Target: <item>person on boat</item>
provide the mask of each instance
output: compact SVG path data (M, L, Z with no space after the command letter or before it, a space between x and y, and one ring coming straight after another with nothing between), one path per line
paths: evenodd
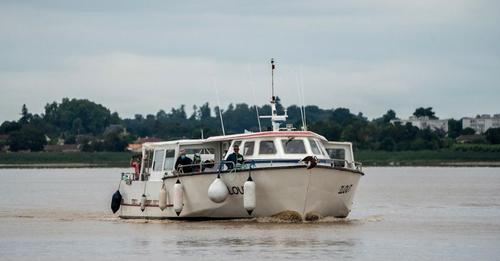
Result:
M234 163L235 164L227 163L226 162L226 166L229 168L227 169L233 169L234 167L244 163L244 159L243 155L239 153L239 145L235 144L233 147L233 153L232 153L227 157L226 161L230 161Z
M135 180L139 180L140 175L141 163L141 156L139 155L135 155L137 156L133 156L130 161L130 168L131 166L134 170L134 178Z
M185 149L181 149L179 152L179 156L176 161L175 165L175 169L178 170L181 165L184 167L181 168L183 173L188 173L192 172L192 166L189 165L193 164L193 162L190 158L186 156L186 151ZM189 166L184 166L186 165L188 165Z

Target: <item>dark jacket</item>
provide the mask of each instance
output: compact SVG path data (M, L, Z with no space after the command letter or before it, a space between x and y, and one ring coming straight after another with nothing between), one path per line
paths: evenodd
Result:
M231 169L238 164L243 164L244 162L244 160L243 155L242 155L238 153L234 152L228 156L226 160L226 161L230 161L234 162L234 165L229 163L230 164L226 163L226 166L229 168L227 169Z
M180 165L188 165L192 164L192 160L188 157L186 156L183 158L179 156L176 161L175 166L176 171ZM184 166L186 167L182 167L183 174L184 173L188 173L192 172L192 166Z

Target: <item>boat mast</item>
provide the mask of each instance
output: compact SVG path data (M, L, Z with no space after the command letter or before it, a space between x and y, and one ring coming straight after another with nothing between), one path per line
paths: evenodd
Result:
M276 103L276 98L274 94L274 71L275 69L274 60L272 57L271 62L271 71L272 77L271 81L272 91L272 97L270 102L271 104L271 108L272 112L271 116L260 116L260 118L270 118L272 123L273 131L279 131L281 122L285 122L287 117L287 113L286 108L284 115L279 115L277 114Z
M272 71L271 69L272 75L272 101L276 100L275 99L274 92L274 68L275 70L274 60L275 59L271 58L271 63Z

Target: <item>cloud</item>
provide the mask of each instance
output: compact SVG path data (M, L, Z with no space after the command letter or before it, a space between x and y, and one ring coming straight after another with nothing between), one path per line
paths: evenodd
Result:
M74 97L87 98L103 104L125 116L132 117L134 113L154 113L161 109L168 110L181 104L189 106L210 102L213 108L217 102L215 94L218 88L222 107L226 107L230 103L245 102L251 104L264 104L270 99L270 74L268 61L258 64L220 61L201 57L188 57L150 56L127 53L114 53L97 56L77 56L66 59L60 71L18 72L5 73L0 76L0 85L7 87L7 96L17 102L16 112L22 103L27 103L32 110L40 112L45 103L65 97ZM449 115L453 115L455 101L448 105L442 103L453 96L463 109L475 109L466 102L471 98L470 86L476 72L450 64L435 61L430 64L404 61L380 62L334 62L317 66L281 63L278 59L276 73L276 93L282 98L285 105L298 104L297 79L302 71L305 94L304 98L307 104L315 104L325 108L340 107L350 108L355 112L362 112L370 117L382 115L385 111L391 108L404 115L409 115L417 106L433 106L437 108L440 115L449 107ZM498 64L492 64L491 69L497 68ZM468 113L459 108L458 112ZM213 86L216 79L217 87Z
M277 2L213 4L209 6L195 2L172 3L166 2L140 3L123 1L102 3L95 1L76 2L56 1L5 1L0 4L0 99L2 105L0 120L16 119L23 102L34 112L42 112L44 104L65 97L87 98L103 104L129 118L135 113L150 113L184 104L189 106L209 101L213 107L216 101L213 83L215 78L223 107L231 102L264 103L270 98L269 58L274 57L278 63L276 88L286 105L299 102L295 79L301 67L306 91L305 102L327 108L343 106L372 117L378 117L391 108L404 117L411 114L417 106L433 106L440 117L455 117L495 112L499 95L500 37L498 3L494 1L365 1L290 1L285 5ZM252 97L253 88L257 97ZM252 72L249 77L248 66Z

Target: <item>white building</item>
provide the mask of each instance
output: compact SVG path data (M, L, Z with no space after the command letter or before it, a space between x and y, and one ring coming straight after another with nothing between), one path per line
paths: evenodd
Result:
M471 128L475 130L476 134L481 134L485 133L488 129L493 128L500 128L500 114L496 114L492 117L488 114L484 114L480 116L479 115L475 118L472 118L468 117L462 118L462 129L469 128Z
M402 125L407 125L405 124L410 123L411 125L420 129L424 129L428 128L432 130L441 130L445 132L446 134L448 131L448 120L430 119L430 118L426 116L422 117L411 116L408 120L404 120L396 119L390 121L392 124L399 123Z

